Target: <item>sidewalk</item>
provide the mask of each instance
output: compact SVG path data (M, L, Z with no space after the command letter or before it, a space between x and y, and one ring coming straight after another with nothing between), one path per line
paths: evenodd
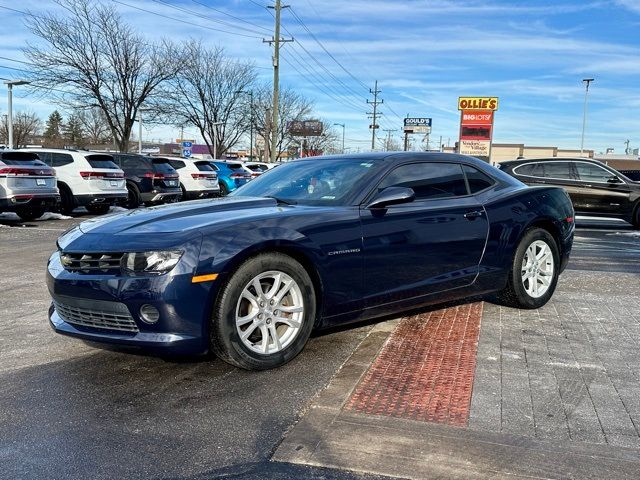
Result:
M272 460L408 478L501 478L512 477L561 478L637 478L640 470L640 308L638 275L573 272L564 275L552 302L537 311L515 310L487 303L466 304L382 323L375 327L280 445Z

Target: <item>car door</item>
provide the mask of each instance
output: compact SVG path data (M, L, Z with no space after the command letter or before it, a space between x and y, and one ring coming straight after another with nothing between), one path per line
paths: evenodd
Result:
M435 162L418 162L398 166L385 177L377 188L376 193L392 186L412 188L417 195L413 202L389 206L385 209L369 209L363 206L360 211L363 234L363 247L365 304L371 306L434 293L471 284L475 280L488 233L488 223L485 210L473 195L469 195L464 175L460 164Z
M616 183L610 180L616 177L615 173L601 166L588 162L577 161L575 164L576 171L580 181L580 188L577 194L578 200L576 203L580 206L579 211L588 214L622 216L626 214L631 207L630 200L630 187L622 180Z

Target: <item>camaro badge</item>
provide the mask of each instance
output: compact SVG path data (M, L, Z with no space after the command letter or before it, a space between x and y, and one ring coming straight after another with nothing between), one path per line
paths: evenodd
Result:
M362 250L360 248L356 248L354 249L348 249L335 251L329 252L328 253L329 256L344 254L354 253L358 253Z

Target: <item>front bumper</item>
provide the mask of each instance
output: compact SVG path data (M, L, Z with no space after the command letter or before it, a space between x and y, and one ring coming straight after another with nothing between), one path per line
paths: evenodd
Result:
M47 285L53 301L49 311L50 326L58 333L95 342L137 347L166 354L195 355L208 351L208 325L212 304L212 283L191 284L192 272L180 271L177 265L174 271L164 275L149 277L130 277L105 274L84 274L63 269L57 251L50 258L47 270ZM143 305L152 305L160 312L160 318L156 323L150 324L143 321L139 311Z

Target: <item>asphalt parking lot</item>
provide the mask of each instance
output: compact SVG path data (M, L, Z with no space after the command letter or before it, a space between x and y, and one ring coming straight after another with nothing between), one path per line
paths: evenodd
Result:
M11 218L0 217L0 263L2 267L0 311L0 384L0 478L178 478L182 479L227 478L383 478L388 472L354 468L362 473L349 473L328 463L271 461L272 456L313 402L362 342L367 340L374 326L361 326L314 337L299 358L277 370L253 374L239 370L213 358L162 359L101 348L54 334L47 324L48 295L44 281L46 259L55 248L55 238L67 228L90 215L67 219L22 223ZM579 222L572 258L558 290L559 306L566 300L579 307L583 297L594 312L599 299L589 294L611 295L617 299L635 293L640 264L640 236L626 225L596 221ZM512 398L484 405L471 402L469 426L478 430L508 431L538 437L535 423L536 399L528 396L532 415L523 406L515 409L514 417L500 417L504 405L511 405ZM618 422L620 411L610 409L602 419L585 412L588 426L575 425L573 432L585 433L584 441L635 448L634 431L639 425ZM628 373L610 377L614 389L621 385L636 387L639 380L631 367ZM480 335L479 362L491 356L485 330ZM551 437L560 441L572 436L571 424L556 431L551 424ZM491 392L491 370L487 367L487 381L473 387L483 394ZM604 335L625 335L615 329L615 316L629 314L629 310L611 313L612 330L605 330ZM637 330L627 334L627 347L638 346ZM485 312L500 318L499 308L486 303ZM543 315L540 327L553 330L554 326L543 321L552 317ZM603 422L615 430L608 438ZM499 419L496 423L492 406L497 404ZM612 371L613 365L602 362L606 371ZM611 392L605 389L598 392L605 397ZM599 347L605 350L611 346L605 342ZM588 311L577 318L589 318Z

